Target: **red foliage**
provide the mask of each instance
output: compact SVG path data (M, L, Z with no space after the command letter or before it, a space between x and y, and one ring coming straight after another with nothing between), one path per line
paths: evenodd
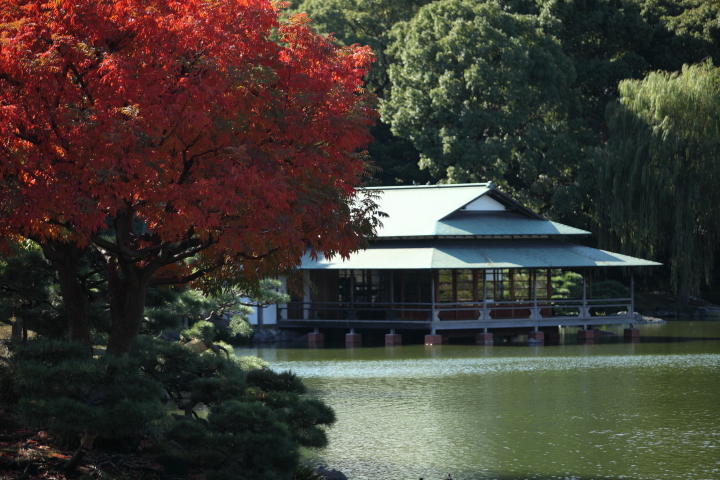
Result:
M138 0L56 1L0 0L0 235L16 235L44 242L61 241L87 247L92 241L118 261L130 262L159 283L189 280L211 269L219 279L294 266L308 245L320 251L348 255L368 231L367 211L349 208L364 167L360 151L370 140L367 128L376 116L373 98L363 90L361 79L374 57L369 47L339 47L313 31L304 15L280 21L279 4L268 0ZM255 261L250 268L236 265L274 251L272 262ZM113 224L112 237L96 235Z

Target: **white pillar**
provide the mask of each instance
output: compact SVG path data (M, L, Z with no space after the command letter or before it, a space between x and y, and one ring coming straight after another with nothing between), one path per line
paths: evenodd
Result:
M587 307L586 286L586 278L584 274L582 274L583 282L583 290L582 307L580 310L581 316L584 318L589 317L589 312Z
M634 315L634 280L633 271L631 267L630 276L630 295L631 299L629 315Z
M541 318L538 306L537 297L537 283L536 272L534 272L532 276L533 278L533 306L531 314L530 319L536 320L540 320Z
M309 277L309 272L306 270L303 275L304 286L303 297L303 318L307 320L310 316L310 311L309 306L310 308L311 294L311 287Z
M393 309L394 297L394 271L390 269L389 284L390 309Z
M487 270L482 270L483 278L483 304L482 309L480 313L479 319L484 320L490 320L489 311L487 307ZM487 333L486 331L483 333Z

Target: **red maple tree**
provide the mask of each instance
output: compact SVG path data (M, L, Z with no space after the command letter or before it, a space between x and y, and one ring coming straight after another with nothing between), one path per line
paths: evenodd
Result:
M101 0L84 2L3 0L0 6L0 236L35 239L57 267L72 339L91 343L83 294L77 276L77 259L86 248L98 248L108 263L112 328L107 352L118 356L129 351L143 320L145 292L152 285L200 282L206 287L246 282L295 267L307 247L328 254L349 255L374 228L374 203L356 190L364 169L362 148L371 140L367 128L376 116L374 99L363 88L361 80L374 57L369 47L341 47L313 31L304 15L281 20L281 4L267 0Z

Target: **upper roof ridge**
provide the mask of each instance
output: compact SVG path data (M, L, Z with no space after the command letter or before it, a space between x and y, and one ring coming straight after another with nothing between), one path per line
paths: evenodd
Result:
M382 186L360 187L369 190L386 190L409 189L438 188L453 188L476 187L496 188L492 181L479 183L451 184L411 185L386 186Z
M501 191L491 182L469 184L411 185L391 187L368 187L378 194L377 202L380 210L388 215L382 221L383 225L378 232L378 238L430 237L451 235L461 237L511 235L563 235L588 234L588 232L549 221ZM467 211L501 211L514 212L518 216L498 218L494 217L471 216L453 217L453 214Z

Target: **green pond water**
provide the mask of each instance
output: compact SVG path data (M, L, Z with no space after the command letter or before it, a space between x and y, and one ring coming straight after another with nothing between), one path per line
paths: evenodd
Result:
M604 328L621 333L591 345L578 345L575 330L565 330L561 345L536 347L459 345L344 348L276 348L238 349L238 355L257 354L278 370L291 370L304 378L312 393L334 407L338 421L329 431L330 445L325 450L305 452L308 462L341 470L352 480L382 480L441 479L449 472L455 480L503 479L720 479L720 321L707 319L638 326L642 336L640 343L623 343L621 326Z

